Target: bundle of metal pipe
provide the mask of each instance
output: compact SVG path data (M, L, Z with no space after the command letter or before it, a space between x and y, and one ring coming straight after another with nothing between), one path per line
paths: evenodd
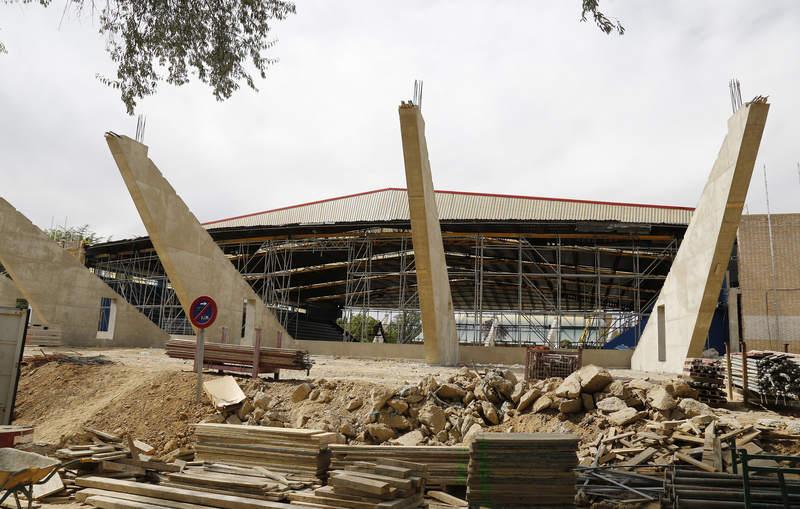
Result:
M700 471L683 468L676 468L667 474L664 488L665 498L668 507L686 509L698 508L733 509L746 507L743 479L741 475L725 473ZM768 476L750 476L750 509L781 509L800 506L800 481L786 479L786 494L782 493L778 477Z
M314 365L307 351L281 348L260 347L259 365L262 372L278 369L302 370L307 371ZM204 348L204 363L247 367L253 367L255 350L253 346L205 342ZM194 340L176 339L170 339L166 345L166 352L169 357L192 360L195 358L196 344Z
M747 353L746 365L747 377L747 391L760 397L763 403L784 403L788 400L800 400L800 356L782 353L765 351L753 351ZM740 356L734 354L731 358L731 370L727 375L731 380L733 386L745 391L744 362Z
M576 488L578 500L590 504L606 501L616 504L639 504L657 502L664 496L664 476L658 467L647 466L649 467L641 467L639 472L632 471L620 468L600 467L577 467Z

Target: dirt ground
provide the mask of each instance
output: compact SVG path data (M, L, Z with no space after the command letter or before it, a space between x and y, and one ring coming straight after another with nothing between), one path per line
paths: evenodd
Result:
M112 362L104 365L91 365L49 362L38 366L23 366L18 393L15 424L35 425L35 441L51 450L62 443L84 443L89 440L82 427L87 426L118 434L130 434L154 446L160 454L190 443L192 425L215 412L206 399L199 403L194 402L194 375L190 361L171 359L160 349L90 349L36 348L26 352L26 356L54 352L87 356L99 356ZM238 381L248 396L263 391L278 402L275 410L282 413L287 423L296 427L337 430L344 424L365 420L369 405L353 412L346 411L347 402L356 396L366 399L377 384L392 387L418 382L428 375L434 375L441 379L456 374L457 368L431 367L419 362L399 360L357 359L315 355L315 364L308 376L305 372L284 371L279 382L263 377L257 381L242 376ZM591 413L564 419L544 414L524 414L495 427L497 431L529 432L534 431L573 432L585 439L593 439L599 431ZM290 397L297 385L305 381L313 381L314 385L328 389L332 398L326 403L308 400L293 404ZM730 416L743 424L778 416L774 412L748 410L734 404L729 410ZM649 374L623 370L611 370L615 377L636 378L654 378ZM512 366L512 370L522 378L522 366ZM54 507L69 509L80 505L62 504ZM217 375L206 372L206 380Z

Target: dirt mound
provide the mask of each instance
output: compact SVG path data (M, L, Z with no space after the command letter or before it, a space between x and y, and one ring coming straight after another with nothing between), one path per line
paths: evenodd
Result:
M132 432L137 438L161 449L171 439L180 441L189 434L189 424L197 422L213 411L208 404L194 404L194 374L182 372L144 372L136 368L118 365L81 365L50 362L35 368L24 367L21 375L16 408L16 423L36 425L35 440L44 442L61 443L82 439L82 429L85 425L117 433Z

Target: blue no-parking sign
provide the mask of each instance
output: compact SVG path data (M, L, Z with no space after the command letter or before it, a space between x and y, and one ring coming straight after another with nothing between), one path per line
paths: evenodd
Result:
M209 327L213 324L217 316L217 304L210 296L202 296L195 299L190 306L190 314L189 318L191 323L197 328L202 329Z

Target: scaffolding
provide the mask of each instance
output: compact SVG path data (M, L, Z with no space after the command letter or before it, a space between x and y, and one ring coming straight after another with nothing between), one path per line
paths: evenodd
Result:
M679 245L678 234L656 236L580 234L576 235L481 232L443 232L445 249L459 339L464 344L483 344L493 325L495 344L599 347L622 332L636 327L639 333L668 272ZM419 305L412 239L407 228L373 227L350 231L294 238L282 236L217 240L227 257L287 329L291 318L301 312L306 319L313 319L313 309L335 309L342 340L371 340L373 323L381 322L397 342L417 342L423 339L419 325ZM89 266L118 292L164 330L172 334L191 334L191 329L154 250L148 246L141 251L127 250L101 257L89 257Z

